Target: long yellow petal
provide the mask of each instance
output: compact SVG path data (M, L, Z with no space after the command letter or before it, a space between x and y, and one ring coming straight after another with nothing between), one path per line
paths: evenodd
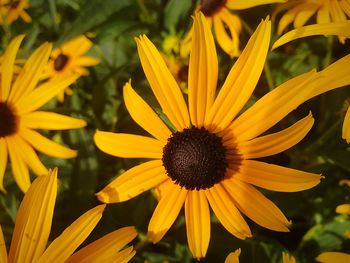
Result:
M153 160L139 165L132 168L126 171L126 172L119 176L109 184L102 190L96 194L98 198L101 202L108 203L112 203L125 201L130 199L152 188L157 186L169 178L166 174L161 160Z
M54 157L67 159L65 158L73 158L77 156L77 151L70 149L55 142L45 137L39 133L33 130L25 128L20 129L20 135L30 144L37 150L43 153Z
M130 261L132 257L136 254L136 251L132 249L134 248L131 246L130 246L119 252L118 253L116 256L109 261L107 262L115 262L126 263ZM98 263L97 261L96 263Z
M65 262L68 263L77 263L106 262L120 262L111 260L112 259L117 256L118 252L137 236L137 233L134 227L124 227L108 234L88 245L81 249L75 253Z
M7 165L8 157L7 145L5 140L4 138L0 138L0 190L6 193L6 191L3 184L3 180Z
M86 121L82 120L51 112L35 111L36 112L31 112L22 116L21 115L21 120L20 125L28 128L35 129L61 130L70 129L81 128L86 126Z
M251 160L244 160L240 166L240 171L234 175L235 178L250 184L270 190L284 192L293 192L305 190L311 188L320 183L322 176L315 174L289 168L272 164Z
M186 104L180 89L174 78L171 74L159 52L150 40L144 35L136 39L137 46L139 55L143 69L154 94L156 97L164 112L178 131L182 131L184 128L189 127L190 123L188 111Z
M305 23L309 20L312 15L316 13L317 9L319 8L319 4L315 3L304 3L301 5L299 5L300 10L299 11L296 15L296 16L293 23L295 28L301 27L305 25Z
M321 35L332 35L341 36L349 38L350 36L350 21L344 21L340 22L335 22L323 24L319 24L309 25L292 30L285 34L280 37L272 46L272 50L277 48L291 41L302 38L310 36Z
M342 131L342 138L346 140L348 144L349 142L350 144L350 105L346 113L343 124Z
M346 263L350 262L350 254L343 253L339 252L324 252L315 258L318 262L325 263Z
M226 258L224 263L239 263L239 257L241 253L241 249L240 248L236 250L235 251L230 253Z
M204 191L189 191L186 198L185 205L185 215L187 236L189 247L192 253L193 257L198 260L205 257L208 247L210 239L210 213L207 199Z
M264 5L274 3L283 3L287 1L288 0L228 0L226 4L226 6L230 9L234 10L238 10L245 9L261 5Z
M57 168L47 174L39 177L34 181L28 191L25 195L22 201L18 211L9 254L9 262L23 263L32 262L37 262L38 259L44 251L49 237L57 192Z
M43 43L39 48L35 50L33 54L29 57L19 75L16 79L13 85L10 96L9 95L9 100L15 102L19 100L20 98L25 97L34 89L42 75L44 69L47 65L49 56L52 48L52 43Z
M46 82L36 88L27 95L25 96L21 96L20 100L15 102L15 105L18 110L19 115L33 111L39 108L45 104L51 99L66 88L75 81L78 77L78 75L70 75L65 77L55 78Z
M171 132L163 122L147 103L134 91L129 81L124 86L123 92L124 96L124 100L127 108L134 121L153 136L159 140L166 141L171 136Z
M314 120L310 111L308 116L302 119L293 125L279 132L255 138L249 141L244 141L240 143L238 147L240 151L244 156L245 159L259 158L268 156L276 154L284 151L295 145L303 139L312 127Z
M327 23L331 22L331 20L329 10L329 2L323 2L323 3L320 7L317 13L317 19L316 17L317 24Z
M84 35L80 35L66 42L60 47L64 54L68 54L71 55L71 54L78 57L83 55L84 54L92 47L93 43Z
M204 119L208 110L213 103L214 99L218 75L218 64L216 50L214 40L210 29L203 14L197 11L194 18L194 29L192 37L192 47L190 55L189 64L188 86L189 108L192 125L199 127L203 126Z
M11 167L13 176L17 184L21 190L22 192L26 192L30 185L30 180L28 168L27 164L25 162L22 157L21 153L21 149L19 149L17 145L17 141L12 137L7 137L6 139L8 150L9 155L11 162Z
M6 246L1 225L0 226L0 262L5 263L7 263L8 262Z
M85 213L76 220L57 237L44 252L37 262L40 263L44 263L48 262L53 263L58 263L65 262L89 235L95 227L101 218L103 212L106 205L100 205L91 209Z
M188 192L186 189L174 184L172 181L169 181L170 187L169 185L168 191L160 201L157 206L155 210L149 223L147 236L154 244L160 241L169 229L173 223L176 219L185 201Z
M243 107L250 97L258 81L264 66L270 40L271 27L271 23L268 19L261 22L257 29L250 39L244 50L230 71L216 99L205 120L205 126L210 128L213 132L222 130L228 126L236 115Z
M160 159L162 158L164 143L155 139L143 136L137 135L117 133L110 132L96 131L94 138L95 143L100 150L111 155L119 157L128 158L153 158Z
M232 177L229 180L223 181L224 186L227 190L227 191L235 201L236 206L246 215L252 220L258 224L268 229L276 231L285 232L289 232L288 226L291 225L286 218L277 206L252 186Z
M19 35L11 41L2 57L1 72L1 80L0 97L0 101L6 101L11 91L11 87L14 69L14 65L18 49L24 37L24 35Z
M338 205L336 208L336 212L342 214L350 215L350 204L344 204L342 205Z
M227 192L220 183L215 185L209 189L205 192L208 199L209 203L215 214L221 223L230 233L238 238L243 239L247 237L251 237L252 235L249 227L234 203L232 199Z

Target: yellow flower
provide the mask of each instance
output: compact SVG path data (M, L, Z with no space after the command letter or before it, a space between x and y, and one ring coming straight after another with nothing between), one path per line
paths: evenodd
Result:
M34 149L51 156L59 158L72 158L76 156L77 152L56 143L46 138L34 129L62 130L80 128L86 125L85 121L58 114L53 112L38 111L37 110L78 78L75 74L61 78L57 78L51 81L42 82L38 84L43 71L47 63L51 49L51 44L46 43L39 47L28 59L19 73L14 76L14 64L17 52L24 36L23 35L15 38L9 45L4 54L0 70L1 77L0 88L0 191L5 191L3 184L3 179L9 157L14 178L21 190L25 192L28 188L30 184L30 180L28 166L36 175L46 174L47 170L38 157Z
M190 250L195 258L205 257L210 238L210 205L222 225L232 234L241 239L253 236L241 212L260 225L271 230L287 232L290 223L277 206L253 186L257 186L270 190L285 192L294 192L311 188L320 182L321 176L252 159L273 155L281 152L295 145L305 136L312 126L314 120L310 114L290 127L277 133L260 136L305 101L321 93L350 83L350 76L349 72L350 56L346 56L320 72L313 70L290 80L271 91L243 113L238 115L251 96L262 72L269 47L271 30L271 24L269 20L262 21L229 73L215 99L218 74L218 64L214 41L209 26L201 13L195 13L193 43L189 61L188 98L189 110L178 86L157 49L145 35L136 39L142 67L153 91L163 111L176 131L172 132L161 120L148 104L135 92L128 82L124 87L124 98L126 106L132 118L155 138L129 134L97 131L94 137L95 143L102 151L115 156L127 158L147 158L154 159L134 167L118 177L96 195L102 202L111 203L126 201L150 189L156 187L160 189L160 200L148 225L148 238L155 243L162 239L175 220L184 204L187 233Z
M204 14L210 27L214 26L215 35L218 43L225 53L226 53L232 57L238 57L240 53L239 44L239 36L242 26L239 16L231 12L231 10L242 10L261 5L280 2L285 2L286 0L212 0L201 0L200 3L196 9L196 13L199 9ZM193 27L192 27L183 41L183 53L188 55L190 48L193 31Z
M53 240L46 249L50 233L57 192L57 168L52 171L49 171L47 175L43 175L37 178L30 187L24 197L17 213L15 225L8 257L2 231L0 226L0 262L4 263L9 262L23 263L34 262L42 263L47 262L53 263L66 262L127 262L134 256L135 252L132 247L128 247L120 251L125 245L135 238L137 234L134 227L125 227L110 233L81 249L75 253L74 252L89 235L95 227L101 218L105 205L100 205L91 209L77 219L68 227L54 240Z
M29 1L27 0L2 0L0 4L0 11L1 13L0 24L7 23L5 24L10 24L17 20L20 16L26 23L30 23L32 20L28 13L24 10L29 7Z
M317 24L346 21L350 16L350 0L291 0L286 3L278 5L275 11L275 15L280 12L287 11L281 18L278 24L277 33L280 35L291 23L296 28L304 26L311 17L316 14ZM345 37L339 37L339 39L343 44L345 41Z
M66 76L72 74L84 75L88 75L89 71L84 67L97 65L99 62L99 60L93 57L85 56L85 54L93 45L91 41L83 35L81 35L63 44L58 48L54 49L52 52L47 70L44 75L44 77L52 78ZM58 99L62 102L64 99L64 91L61 91L58 95ZM67 89L68 94L71 92Z

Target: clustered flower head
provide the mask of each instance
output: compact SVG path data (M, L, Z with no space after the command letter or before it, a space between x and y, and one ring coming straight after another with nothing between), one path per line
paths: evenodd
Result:
M134 89L134 77L125 83L122 90L124 103L129 114L147 135L98 129L93 136L94 144L103 152L119 158L142 159L141 163L124 171L96 193L97 199L104 204L97 205L78 218L57 237L49 242L58 186L58 168L49 169L39 153L57 158L68 159L77 157L78 152L64 145L69 143L46 132L84 128L88 124L85 120L61 114L52 102L56 96L60 106L66 102L63 95L73 93L71 86L80 78L89 74L87 67L98 65L101 59L88 55L94 44L86 35L78 35L54 47L47 41L25 59L19 59L20 47L25 35L16 36L9 43L0 58L0 191L6 195L5 175L10 173L24 195L17 212L11 243L7 251L3 230L0 224L0 262L129 262L137 251L131 246L127 246L138 234L134 226L124 227L107 234L82 248L80 246L98 224L107 205L127 201L153 189L158 203L149 219L147 235L138 237L156 244L164 238L183 210L188 246L193 258L199 260L206 257L210 245L212 217L216 219L230 234L241 240L253 237L252 221L263 228L280 232L289 232L292 224L276 204L266 196L269 191L282 192L300 192L317 186L326 176L272 163L265 158L284 152L298 144L308 133L316 122L311 111L288 125L278 126L286 116L305 102L328 91L350 85L350 54L343 56L320 70L312 69L285 81L252 103L251 99L266 65L269 52L293 40L316 35L336 35L343 44L350 35L350 2L346 0L272 0L268 1L218 0L202 0L197 2L193 16L193 24L183 38L172 36L164 42L162 54L144 33L135 38L138 54L145 77L160 109L152 106ZM240 10L279 2L272 17L259 18L259 23L244 46L240 44L240 34L245 20L238 14ZM21 17L27 23L32 21L26 10L29 6L29 0L0 0L0 23L6 27ZM224 81L220 84L220 77L223 73L214 40L230 60L235 59ZM324 252L315 259L321 262L349 261L350 255L338 252ZM344 116L342 137L350 144L350 106ZM239 256L245 252L238 248L227 256L225 263L239 262ZM294 29L283 35L271 45L273 29L272 22L277 24L277 34L281 35L293 23ZM337 206L337 213L350 215L349 204ZM297 259L283 251L282 258L284 263L295 263ZM317 24L306 24L315 15ZM33 180L30 171L37 176Z

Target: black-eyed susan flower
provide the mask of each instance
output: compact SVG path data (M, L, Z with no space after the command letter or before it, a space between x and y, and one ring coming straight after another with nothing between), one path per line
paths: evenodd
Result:
M88 75L89 71L85 67L97 65L99 63L99 59L89 56L84 55L91 49L93 44L86 36L80 35L67 42L63 44L59 47L53 50L52 52L47 70L44 75L44 77L52 78L66 76L72 74L84 75ZM63 102L64 98L64 91L61 91L58 95L58 100ZM71 90L67 87L66 92L71 95Z
M236 57L240 55L239 41L239 37L242 27L241 21L238 15L230 11L242 10L261 5L280 2L284 2L287 0L254 0L250 1L242 0L201 0L196 9L202 12L206 18L210 26L214 28L215 35L218 43L225 53L226 53L232 57ZM190 50L190 47L186 48L186 46L190 46L193 32L193 26L183 41L183 49L185 54L185 50Z
M277 31L279 35L291 24L296 28L303 26L316 14L316 18L317 24L346 21L350 16L350 0L322 0L318 1L312 0L289 0L287 3L279 4L276 9L274 15L286 11L283 15L279 21ZM339 40L344 44L345 37L339 35Z
M135 92L128 82L124 87L124 98L126 106L133 119L154 137L147 137L138 135L97 131L94 137L95 143L102 151L115 156L127 158L145 158L154 159L134 167L118 177L96 195L104 203L114 203L128 200L154 187L160 188L160 200L148 225L148 238L155 243L161 240L173 223L184 205L188 241L190 249L195 258L205 257L210 238L210 206L223 226L232 234L241 239L253 236L241 212L263 227L277 231L287 231L290 223L276 205L255 188L256 186L275 191L288 192L302 191L320 183L321 176L252 159L277 154L295 145L305 136L312 126L314 120L310 114L285 130L267 135L260 136L306 100L321 93L350 83L350 76L349 72L350 56L345 57L320 72L310 71L286 82L264 96L243 113L239 114L253 92L263 69L270 42L271 24L269 20L262 21L229 73L223 85L215 97L218 74L218 64L215 46L210 27L201 13L196 13L194 21L193 41L189 64L188 85L188 109L183 96L174 78L170 73L158 50L145 35L136 39L141 63L152 90L164 113L176 130L171 131L144 100Z
M30 185L29 168L37 175L46 174L47 170L38 157L35 150L54 157L61 158L72 158L78 155L76 151L65 147L48 139L34 129L62 130L80 128L86 125L85 121L62 115L52 112L39 111L38 109L76 80L78 76L74 75L54 79L50 81L39 82L43 71L47 64L51 49L51 44L46 43L39 47L28 59L18 74L14 75L14 65L18 49L22 41L24 36L17 36L9 45L4 53L0 70L1 77L0 88L0 187L1 191L5 191L3 183L3 179L7 164L9 158L11 162L12 173L16 182L22 191L26 191Z
M9 262L23 263L34 262L42 263L47 262L53 263L66 262L127 262L134 256L135 252L131 246L123 249L129 242L135 238L137 234L134 227L125 227L110 233L75 252L76 249L80 246L93 230L101 218L106 205L100 205L91 209L78 218L47 246L51 228L53 215L57 192L57 168L37 178L30 187L24 197L20 205L16 218L15 226L8 255L7 254L6 248L2 231L0 226L0 262L4 263Z
M29 7L29 0L2 0L0 3L0 10L1 14L0 23L3 23L10 24L17 20L20 16L26 23L30 23L32 20L28 13L24 10Z

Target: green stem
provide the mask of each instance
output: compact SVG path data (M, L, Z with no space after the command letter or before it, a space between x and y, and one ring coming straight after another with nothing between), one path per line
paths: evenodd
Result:
M323 68L325 68L331 63L332 53L334 38L335 37L331 36L327 38L327 48L326 55L323 61Z
M134 249L138 252L142 250L144 248L149 244L150 244L150 241L148 239L144 239L140 241L134 246Z

